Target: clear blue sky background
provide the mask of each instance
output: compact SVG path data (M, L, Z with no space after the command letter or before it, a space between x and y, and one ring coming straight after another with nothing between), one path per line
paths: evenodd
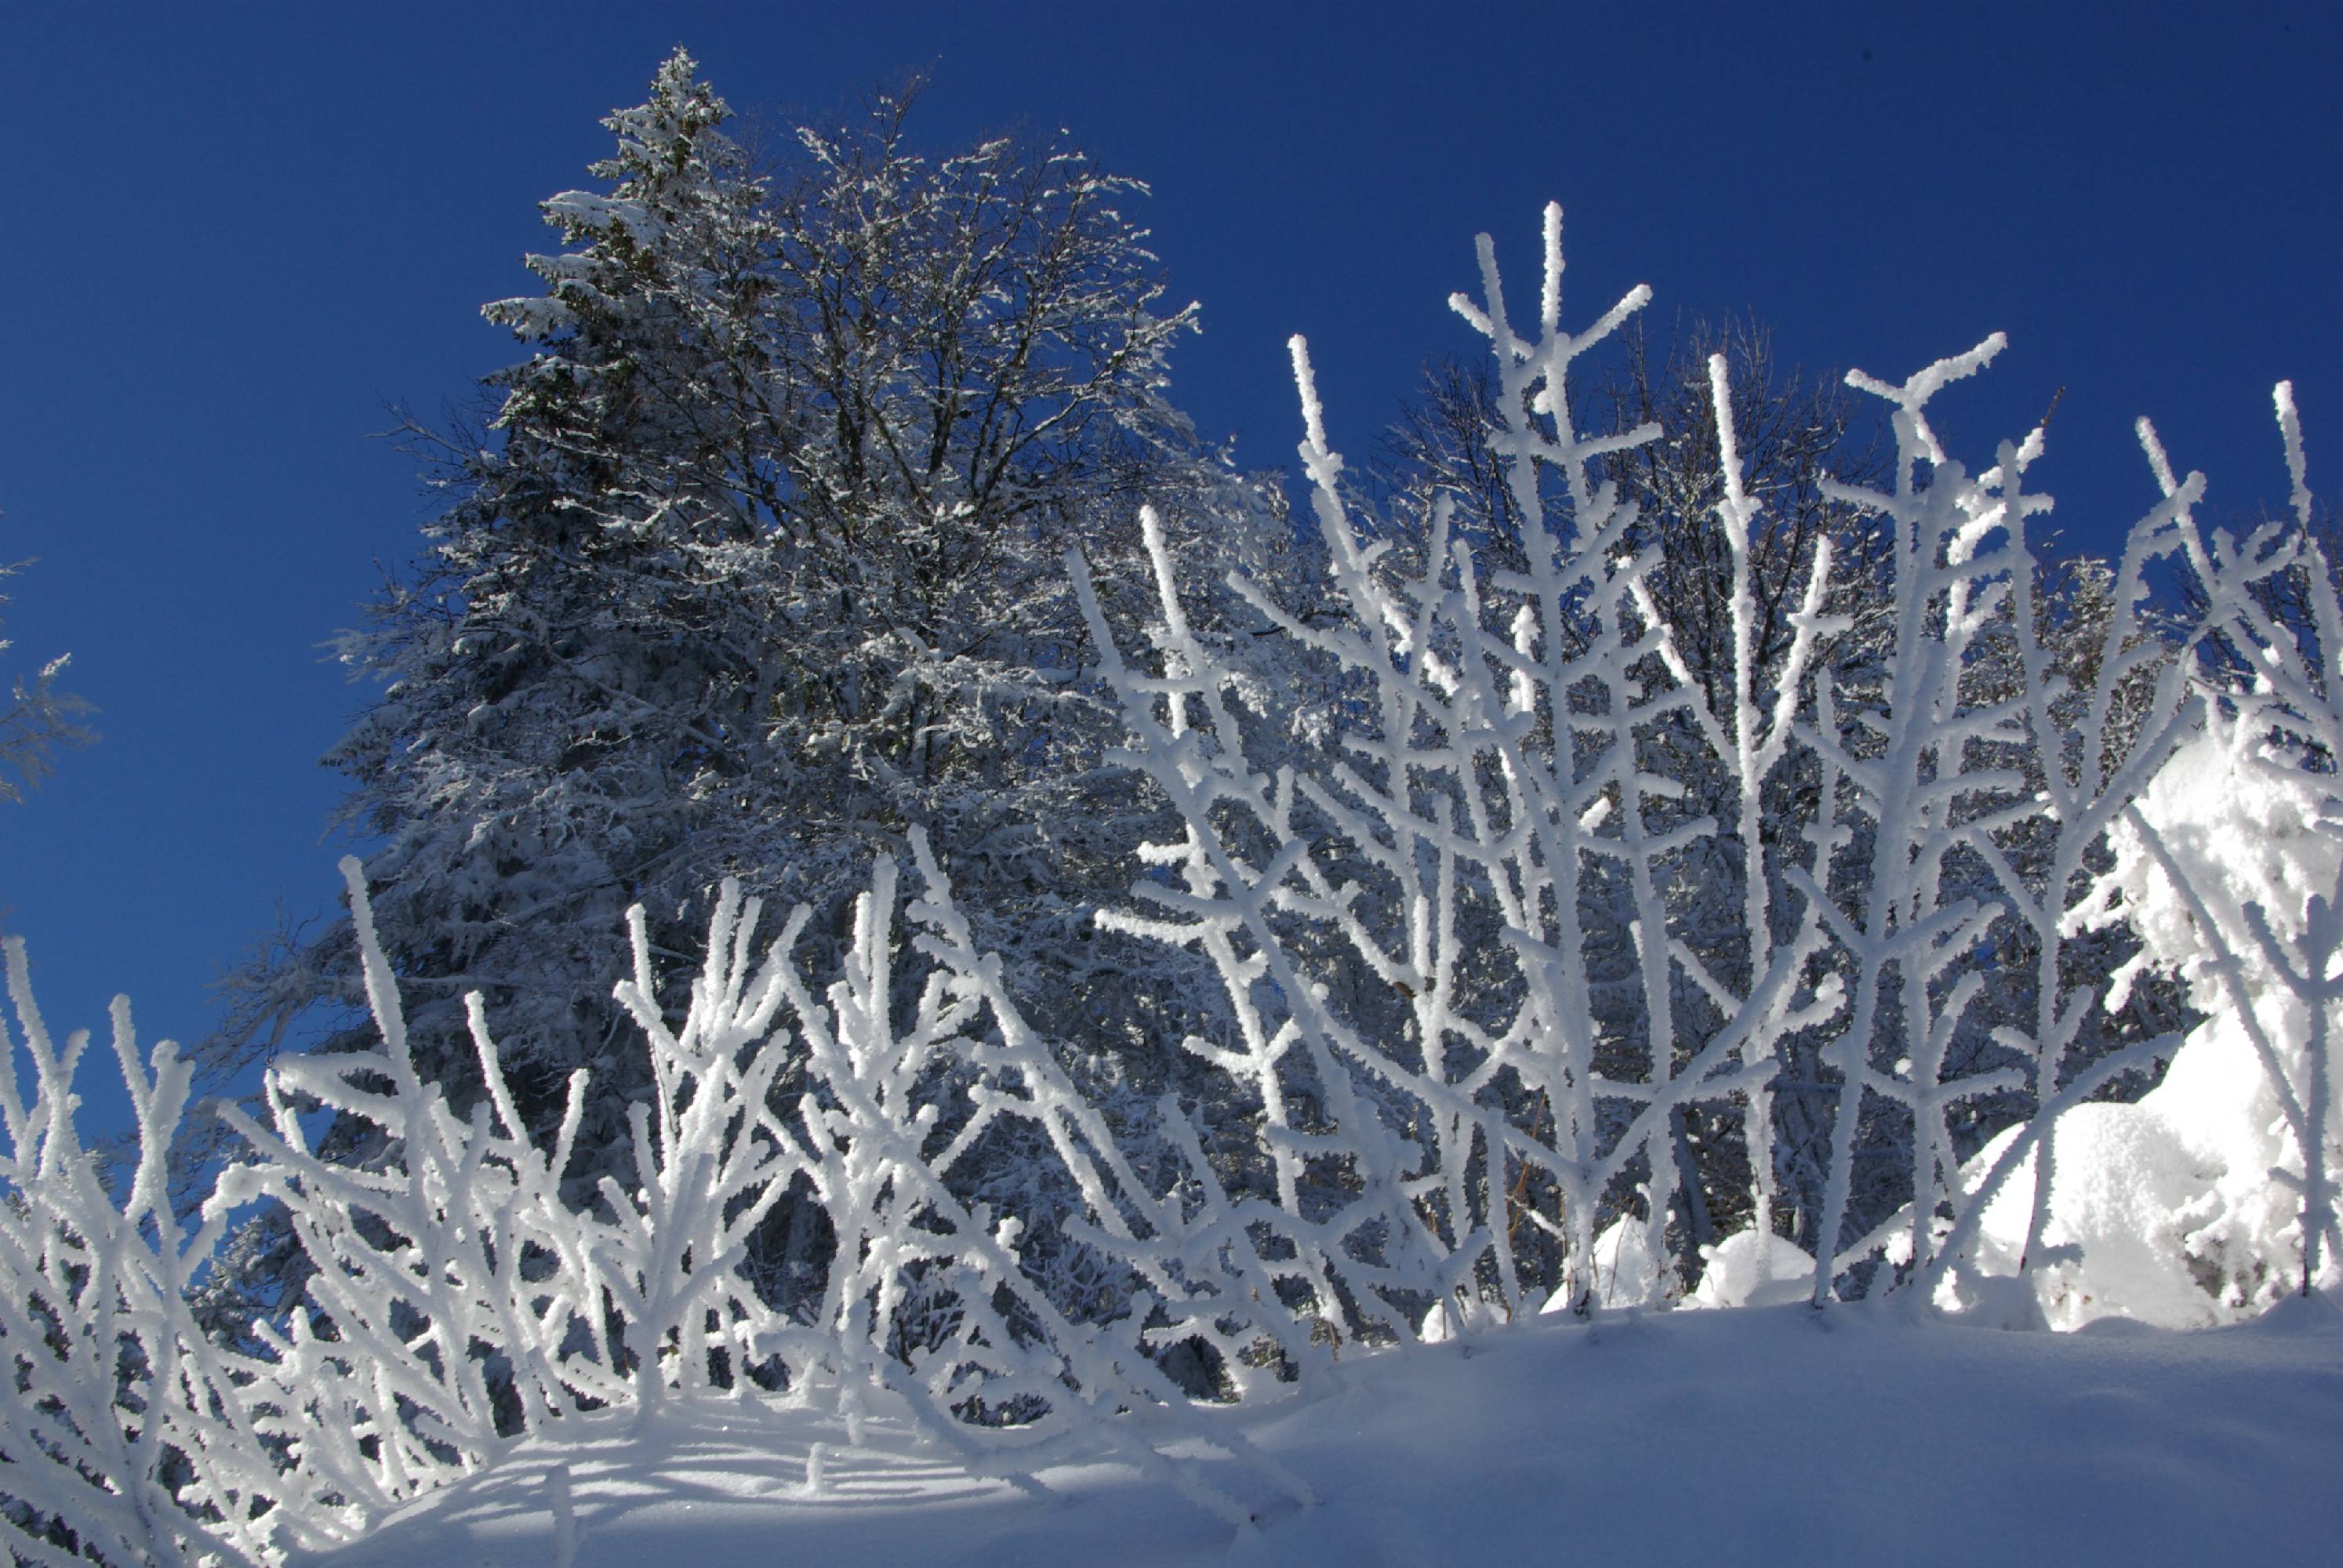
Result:
M1175 390L1208 432L1233 435L1248 465L1291 465L1297 428L1282 342L1311 337L1336 440L1362 457L1428 356L1475 347L1443 301L1473 280L1472 235L1490 228L1530 298L1540 204L1568 208L1573 323L1648 281L1663 318L1742 312L1773 327L1788 358L1896 376L2006 328L2014 347L1987 383L1947 399L1942 424L1956 447L2021 432L2066 386L2044 476L2070 538L2105 544L2151 496L2128 422L2155 416L2180 465L2207 469L2217 502L2247 512L2285 495L2268 392L2297 379L2320 496L2343 488L2343 13L2316 5L1456 6L1084 5L768 4L751 6L12 6L0 25L0 558L39 557L5 613L14 675L64 649L104 736L26 806L0 809L0 925L27 936L52 1020L96 1023L115 990L132 992L147 1037L206 1032L213 975L277 922L332 907L337 782L315 762L367 697L321 655L377 580L412 558L424 507L408 461L377 440L392 401L435 411L516 352L477 307L529 286L519 256L549 242L534 209L608 147L598 116L639 97L657 60L680 41L744 114L820 116L910 67L934 72L919 129L938 148L1020 123L1070 127L1111 166L1153 182L1147 213L1176 298L1202 301L1206 333L1182 351Z

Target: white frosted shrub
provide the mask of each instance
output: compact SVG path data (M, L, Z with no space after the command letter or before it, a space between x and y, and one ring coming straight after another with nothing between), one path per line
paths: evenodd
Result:
M1296 339L1314 520L1327 549L1323 602L1284 606L1239 576L1230 582L1320 673L1334 731L1320 745L1277 735L1244 659L1190 627L1158 528L1141 518L1161 598L1142 658L1127 656L1071 560L1131 743L1127 753L1180 814L1181 836L1140 849L1149 870L1108 924L1211 958L1232 1033L1184 1042L1259 1124L1257 1156L1223 1193L1199 1145L1188 1156L1211 1224L1307 1336L1275 1335L1288 1361L1325 1354L1350 1337L1439 1336L1554 1302L1579 1310L1617 1301L1622 1278L1664 1302L1685 1286L1670 1114L1694 1102L1738 1106L1751 1151L1755 1229L1775 1241L1720 1245L1730 1276L1703 1300L1775 1298L1775 1271L1794 1258L1817 1304L1856 1280L1964 1301L1996 1267L2024 1272L2067 1259L2036 1201L2013 1249L1980 1245L1977 1217L2023 1162L2053 1163L2058 1116L2174 1053L2173 1036L2084 1054L2085 1023L2119 997L2072 980L2071 945L2107 921L2107 890L2095 881L2157 770L2204 724L2209 683L2197 650L2241 639L2288 685L2278 632L2247 625L2280 554L2205 540L2193 517L2203 477L2177 479L2147 435L2162 494L2088 605L2049 599L2034 520L2052 505L2025 483L2046 445L2041 428L1974 468L1946 452L1926 416L1931 400L1996 357L1999 337L1896 383L1848 377L1886 403L1897 449L1890 487L1829 492L1876 516L1893 583L1892 622L1871 661L1822 658L1831 551L1816 551L1787 655L1758 668L1753 557L1761 499L1744 490L1723 358L1712 363L1732 650L1726 682L1696 682L1647 583L1655 556L1601 465L1656 428L1582 436L1572 426L1571 367L1647 297L1639 288L1581 335L1561 328L1560 215L1551 208L1535 335L1511 327L1491 244L1482 238L1483 298L1453 303L1494 349L1498 384L1489 443L1523 519L1527 570L1490 568L1435 504L1420 554L1403 558L1352 503ZM1793 1040L1805 1040L1835 1079L1813 1259L1779 1243L1773 1083ZM1701 926L1736 931L1724 972L1674 935L1712 892L1688 868L1725 858L1743 864L1743 906ZM1732 815L1693 816L1658 758L1702 747L1733 783ZM1587 915L1604 898L1624 908L1632 1018L1600 1014L1609 938ZM2151 586L2175 566L2205 585L2201 615L2175 629ZM2020 1122L1966 1176L1976 1101ZM1815 781L1801 816L1771 817L1766 790L1791 768ZM2010 1007L2001 950L2030 952L2030 1015ZM1626 1268L1622 1218L1645 1232Z
M492 1462L525 1434L555 1441L588 1411L647 1412L679 1399L761 1399L759 1374L789 1402L838 1410L856 1438L871 1411L902 1413L974 1471L1039 1491L1038 1468L1098 1459L1133 1465L1235 1526L1249 1509L1163 1451L1181 1443L1234 1453L1275 1490L1306 1500L1306 1487L1233 1434L1196 1425L1187 1398L1156 1366L1155 1333L1191 1334L1181 1303L1227 1289L1201 1243L1150 1193L1001 989L999 960L977 953L922 838L914 838L926 892L910 955L898 936L894 867L883 858L860 906L844 973L819 1000L786 954L804 912L759 953L757 903L725 887L681 1018L666 1012L639 915L633 975L617 990L643 1031L658 1093L634 1111L637 1182L578 1207L562 1195L587 1081L572 1077L568 1113L548 1147L528 1137L476 999L469 1015L481 1077L468 1113L417 1072L357 861L344 864L380 1050L290 1059L267 1076L267 1123L224 1107L252 1156L221 1172L196 1232L184 1232L165 1199L167 1152L186 1102L189 1072L167 1042L142 1065L118 1001L115 1045L138 1113L140 1152L126 1200L116 1204L74 1133L71 1076L86 1037L53 1048L13 944L11 979L35 1095L0 1081L10 1149L0 1171L0 1341L25 1397L0 1404L0 1495L20 1559L62 1565L84 1547L112 1563L257 1562L349 1538L389 1509ZM995 1122L1031 1121L1087 1205L1079 1240L1112 1256L1141 1290L1111 1316L1074 1321L1021 1266L1022 1219L962 1200L959 1165ZM255 1323L250 1352L216 1346L196 1329L186 1301L236 1211L258 1201L281 1204L310 1268L300 1299L277 1321ZM748 1238L793 1182L814 1191L838 1242L820 1315L797 1323L766 1307L740 1270ZM307 1132L321 1108L372 1128L356 1154L323 1154ZM899 1015L891 970L907 955L924 970L909 1015ZM793 1105L773 1101L775 1076L795 1060L809 1086Z
M1348 698L1322 751L1258 767L1232 702L1246 682L1189 628L1153 518L1144 520L1162 599L1146 666L1125 661L1075 559L1072 565L1111 683L1133 729L1130 753L1181 813L1184 837L1140 852L1172 875L1133 884L1139 909L1107 917L1120 930L1201 950L1219 969L1235 1042L1186 1041L1259 1110L1269 1189L1216 1211L1321 1345L1515 1315L1554 1296L1578 1308L1594 1302L1595 1222L1612 1189L1642 1176L1649 1256L1664 1256L1674 1112L1684 1105L1763 1093L1779 1039L1822 1024L1842 1007L1838 980L1808 973L1825 935L1811 912L1778 930L1758 908L1748 989L1735 992L1670 933L1683 850L1718 824L1668 813L1681 788L1641 762L1639 741L1697 705L1644 582L1654 558L1635 547L1635 513L1599 475L1601 457L1658 436L1657 427L1583 437L1568 426L1570 367L1649 297L1639 288L1582 335L1562 330L1559 209L1549 209L1538 333L1523 339L1509 325L1493 246L1483 237L1483 301L1456 307L1493 341L1500 381L1495 447L1529 527L1530 570L1486 573L1441 508L1416 571L1393 571L1347 507L1300 339L1294 345L1316 524L1327 544L1329 614L1304 615L1232 578L1283 636L1321 658ZM1625 885L1646 1041L1627 1074L1591 1008L1584 902L1594 878ZM1797 678L1816 638L1827 552L1817 564L1783 693L1738 690L1728 719L1698 713L1708 735L1728 734L1753 782L1780 760ZM1674 1050L1680 976L1720 1020L1689 1053ZM1562 475L1567 505L1550 517L1535 466ZM1525 1236L1560 1257L1558 1275L1523 1250ZM1745 565L1749 503L1736 495Z
M190 1069L167 1040L141 1060L126 1000L114 1003L112 1045L136 1117L139 1152L119 1200L100 1177L98 1156L79 1142L72 1083L89 1035L76 1030L59 1050L33 998L23 942L5 942L8 989L17 1021L0 1089L6 1147L0 1162L0 1368L12 1385L0 1402L0 1504L15 1533L0 1532L0 1550L26 1563L61 1566L92 1553L111 1561L178 1565L259 1553L285 1523L256 1519L256 1503L281 1495L273 1456L240 1405L248 1372L198 1331L186 1295L217 1248L224 1222L215 1214L189 1231L169 1204L166 1152L189 1094ZM31 1098L25 1098L15 1055L29 1059Z

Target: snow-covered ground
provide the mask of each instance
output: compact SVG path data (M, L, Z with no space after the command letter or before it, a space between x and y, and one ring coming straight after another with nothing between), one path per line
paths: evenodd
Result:
M1549 1316L1524 1329L1352 1361L1307 1402L1229 1412L1265 1450L1305 1477L1320 1501L1307 1509L1279 1502L1233 1466L1214 1473L1229 1490L1264 1500L1258 1528L1242 1538L1161 1488L1104 1467L1047 1473L1052 1500L970 1479L880 1420L851 1448L833 1417L727 1403L578 1425L578 1438L558 1447L539 1442L402 1514L316 1567L740 1568L780 1563L1115 1564L1234 1563L1375 1564L1700 1562L1901 1564L2243 1564L2333 1562L2343 1550L2343 1314L2326 1301L2291 1298L2258 1322L2184 1333L2111 1320L2077 1334L1996 1332L1859 1306L1605 1315L1588 1325ZM818 1486L808 1487L809 1447L827 1444Z

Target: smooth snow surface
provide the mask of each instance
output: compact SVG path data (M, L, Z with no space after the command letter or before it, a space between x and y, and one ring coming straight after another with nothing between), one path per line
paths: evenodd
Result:
M1165 1490L1103 1467L1046 1473L1055 1501L965 1478L884 1420L869 1422L859 1448L830 1418L708 1403L645 1422L583 1420L570 1445L533 1441L478 1476L411 1509L315 1567L745 1568L782 1563L1118 1564L1395 1564L1690 1562L2118 1565L2335 1562L2339 1549L2336 1478L2343 1473L2343 1314L2324 1300L2294 1298L2254 1323L2184 1334L2114 1322L2076 1335L1992 1332L1858 1307L1602 1316L1591 1326L1549 1315L1521 1328L1342 1363L1311 1401L1228 1416L1306 1478L1322 1501L1310 1510L1278 1503L1231 1465L1213 1478L1262 1505L1259 1527L1240 1538ZM808 1449L825 1444L818 1487L808 1489Z

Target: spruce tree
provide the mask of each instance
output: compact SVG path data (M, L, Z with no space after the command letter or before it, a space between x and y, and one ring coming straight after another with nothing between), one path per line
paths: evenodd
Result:
M591 169L598 185L544 204L564 248L528 259L544 292L488 307L532 352L488 384L499 404L484 437L418 429L443 458L449 498L410 581L384 594L341 652L384 691L327 759L350 779L349 825L379 841L365 860L377 922L405 992L417 1064L460 1093L473 1070L462 999L479 990L528 1116L549 1120L574 1070L596 1074L574 1181L628 1175L626 1104L644 1092L610 985L628 967L623 910L646 905L656 950L688 952L721 878L780 902L814 904L805 958L825 964L873 854L928 828L976 928L1077 1058L1110 1055L1156 1037L1129 969L1167 960L1091 926L1090 890L1113 885L1147 806L1101 766L1118 727L1076 672L1085 662L1061 555L1081 544L1115 595L1131 582L1140 502L1241 534L1279 527L1277 508L1203 451L1164 395L1167 353L1193 311L1163 313L1144 234L1120 209L1143 191L1065 146L997 139L940 160L910 149L905 97L882 97L844 130L800 133L796 157L769 176L725 133L729 111L680 51L659 68L648 102L608 117L617 151ZM348 924L342 920L267 952L241 975L214 1066L325 1019L324 1049L367 1049Z

